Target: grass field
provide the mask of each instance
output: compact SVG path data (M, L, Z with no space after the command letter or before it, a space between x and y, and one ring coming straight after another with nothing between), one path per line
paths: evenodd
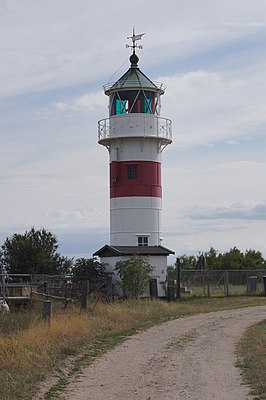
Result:
M49 374L58 372L61 377L46 399L58 399L56 392L67 383L64 371L66 361L72 359L71 366L71 373L75 373L83 366L103 352L125 339L125 337L138 331L174 318L199 313L266 304L266 297L249 297L232 297L212 299L201 298L187 299L178 303L170 303L163 301L152 301L146 300L118 302L109 304L98 303L96 307L82 312L78 307L72 306L64 309L62 305L54 304L51 324L45 323L41 318L41 308L37 307L30 311L0 315L0 399L7 400L13 400L17 399L30 400L33 396L39 383ZM247 340L251 340L248 335Z
M238 346L237 350L239 361L237 365L241 368L242 372L245 382L249 384L252 390L251 393L256 399L261 400L266 400L266 381L265 377L266 369L266 319L264 321L248 329Z

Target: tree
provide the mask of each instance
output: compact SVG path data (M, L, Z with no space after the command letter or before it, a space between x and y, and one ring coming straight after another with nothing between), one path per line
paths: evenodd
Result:
M246 250L244 256L244 268L247 269L260 269L265 268L265 261L262 256L262 252L253 250L249 249L251 250Z
M87 259L85 258L80 258L76 260L72 269L72 273L74 278L76 278L80 280L85 280L93 278L100 278L105 277L108 273L106 269L107 264L101 263L94 258Z
M181 269L184 270L196 269L197 261L197 257L193 255L188 256L184 254L178 257L180 259L181 265Z
M64 257L57 252L58 246L57 239L52 233L47 231L43 228L41 230L37 230L33 227L30 231L27 231L23 234L15 234L11 237L6 239L2 246L1 257L0 259L3 266L12 274L27 274L31 273L44 274L61 274L68 273L73 260Z
M144 293L147 288L148 284L150 280L153 269L145 258L138 255L132 255L129 259L124 261L120 261L116 263L115 268L121 280L119 283L120 287L123 289L124 295L128 298L137 298Z
M238 248L234 247L232 248L231 248L229 252L224 253L222 257L221 258L221 269L226 270L232 269L239 270L243 269L244 267L244 255Z
M220 254L218 254L217 250L215 250L212 246L209 251L206 253L205 254L206 265L206 269L212 270L216 270L221 269L221 263L222 255Z

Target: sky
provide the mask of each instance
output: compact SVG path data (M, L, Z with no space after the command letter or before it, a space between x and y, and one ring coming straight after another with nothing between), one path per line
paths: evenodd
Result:
M141 41L143 49L138 51L140 69L152 80L166 84L167 88L162 98L161 117L171 118L173 126L173 142L163 152L162 178L163 182L163 206L162 215L163 245L178 254L197 255L213 247L222 254L235 246L243 251L250 249L261 251L266 259L266 187L266 0L155 0L151 2L120 0L113 1L101 0L94 2L87 0L0 0L0 245L15 233L23 233L33 227L39 229L43 227L57 236L60 253L71 258L91 257L94 252L109 242L109 200L108 151L97 143L97 121L108 117L108 97L104 94L103 85L115 81L129 69L130 49L126 48L134 25L136 34L146 32Z

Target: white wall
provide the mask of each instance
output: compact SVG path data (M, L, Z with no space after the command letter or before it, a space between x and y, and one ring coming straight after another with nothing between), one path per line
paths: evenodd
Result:
M147 256L147 260L154 269L152 276L152 278L157 278L158 297L163 297L167 296L166 287L167 287L166 283L167 275L167 256L160 255L158 256ZM115 265L118 261L123 261L127 260L131 256L122 256L118 257L102 257L100 262L108 264L108 269L107 267L108 272L113 272L114 294L121 296L123 295L122 291L117 285L118 280L119 282L119 277L114 269ZM149 296L149 293L146 294Z
M123 198L114 198L110 199L110 244L114 246L118 245L123 246L127 245L134 246L138 245L138 235L147 235L149 239L149 246L160 245L162 241L161 222L161 209L162 199L153 197L127 197Z

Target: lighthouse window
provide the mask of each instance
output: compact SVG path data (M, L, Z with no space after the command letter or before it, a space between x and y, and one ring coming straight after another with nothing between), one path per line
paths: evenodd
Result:
M129 104L128 100L124 100L118 99L116 101L116 114L124 114L128 113Z
M127 178L130 180L137 179L137 165L128 165L127 168Z
M138 239L138 246L148 246L148 236L139 236Z
M149 91L139 90L124 90L126 91L117 92L110 95L109 105L110 109L110 115L132 114L136 113L155 114L159 115L159 99L160 97L158 93Z
M144 113L149 114L153 113L152 112L152 103L151 99L145 99L144 102Z

